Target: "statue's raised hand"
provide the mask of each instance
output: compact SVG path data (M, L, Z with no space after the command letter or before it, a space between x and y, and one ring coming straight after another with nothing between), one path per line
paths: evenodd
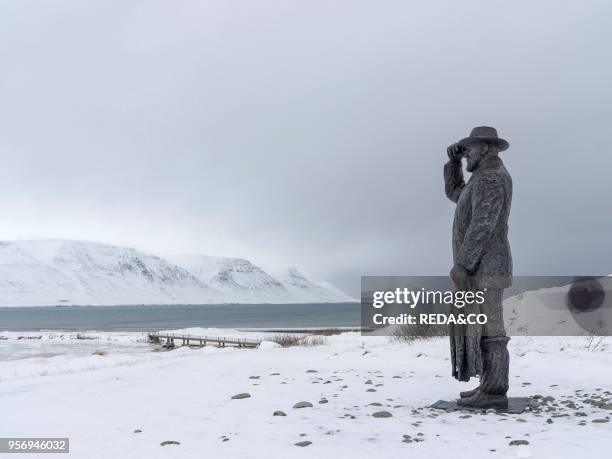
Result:
M447 148L447 153L450 160L455 161L460 161L464 155L465 153L465 148L459 144L458 143L454 143Z

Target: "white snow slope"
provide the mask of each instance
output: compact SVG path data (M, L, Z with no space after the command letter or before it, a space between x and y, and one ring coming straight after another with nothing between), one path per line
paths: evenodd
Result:
M307 281L303 288L294 288L293 284L277 280L247 260L230 258L216 258L196 255L176 256L169 260L140 252L134 249L89 242L62 240L37 240L33 241L0 242L0 306L176 304L247 303L283 303L342 302L355 300L333 287Z
M610 458L611 408L610 372L612 353L607 343L583 338L512 338L509 347L511 356L510 397L546 396L545 407L518 415L447 412L426 408L438 399L454 399L460 390L471 389L477 382L459 383L450 377L448 338L397 344L384 337L363 337L356 333L328 337L322 345L310 347L243 349L209 347L201 349L178 348L169 352L142 352L147 345L137 342L137 334L87 332L88 340L76 339L70 334L52 333L35 340L20 339L15 333L0 333L0 397L5 416L0 417L2 437L70 437L70 458L89 459L156 458L347 458L502 459L519 458ZM2 361L3 345L7 356L29 343L49 352L62 346L75 347L69 354ZM303 401L312 402L312 407L296 409L293 404ZM217 334L218 330L188 330L194 334ZM385 410L393 416L379 419L372 414ZM231 399L237 393L249 393L251 398ZM124 352L130 340L134 345L134 354ZM512 446L512 441L527 441L528 445ZM312 443L304 447L294 445L305 440ZM274 416L276 410L282 410L287 416ZM161 447L164 441L180 442Z

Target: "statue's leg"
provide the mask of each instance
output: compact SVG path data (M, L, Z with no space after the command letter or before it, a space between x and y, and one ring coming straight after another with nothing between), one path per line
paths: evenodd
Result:
M508 389L509 365L509 355L507 349L509 338L505 336L505 331L503 323L502 300L502 290L491 290L485 294L485 302L483 306L483 312L487 314L488 321L483 330L483 337L481 342L483 359L483 370L480 380L480 386L474 391L458 401L458 405L480 408L506 408L508 403L506 395Z
M505 396L509 387L509 354L507 349L508 337L502 336L503 337L483 338L483 352L486 363L481 380L481 392L488 394L499 395Z
M483 338L490 337L495 337L506 336L506 333L504 325L502 301L503 297L503 289L488 289L484 294L484 301L481 306L481 310L487 317L487 323L483 326L483 330L482 334Z

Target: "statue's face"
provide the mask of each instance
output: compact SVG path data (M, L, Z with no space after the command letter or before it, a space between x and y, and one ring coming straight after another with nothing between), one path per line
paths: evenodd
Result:
M475 170L489 150L487 144L483 143L475 143L468 146L467 151L465 156L467 160L467 171L471 172Z

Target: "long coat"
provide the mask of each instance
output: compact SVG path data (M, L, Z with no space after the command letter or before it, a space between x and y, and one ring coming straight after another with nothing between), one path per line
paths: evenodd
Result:
M512 260L508 236L508 222L512 197L512 180L501 159L495 156L485 158L472 174L469 181L465 183L460 161L449 161L444 168L445 189L447 197L457 204L454 217L452 242L454 263L463 266L475 279L477 288L502 289L512 285Z

